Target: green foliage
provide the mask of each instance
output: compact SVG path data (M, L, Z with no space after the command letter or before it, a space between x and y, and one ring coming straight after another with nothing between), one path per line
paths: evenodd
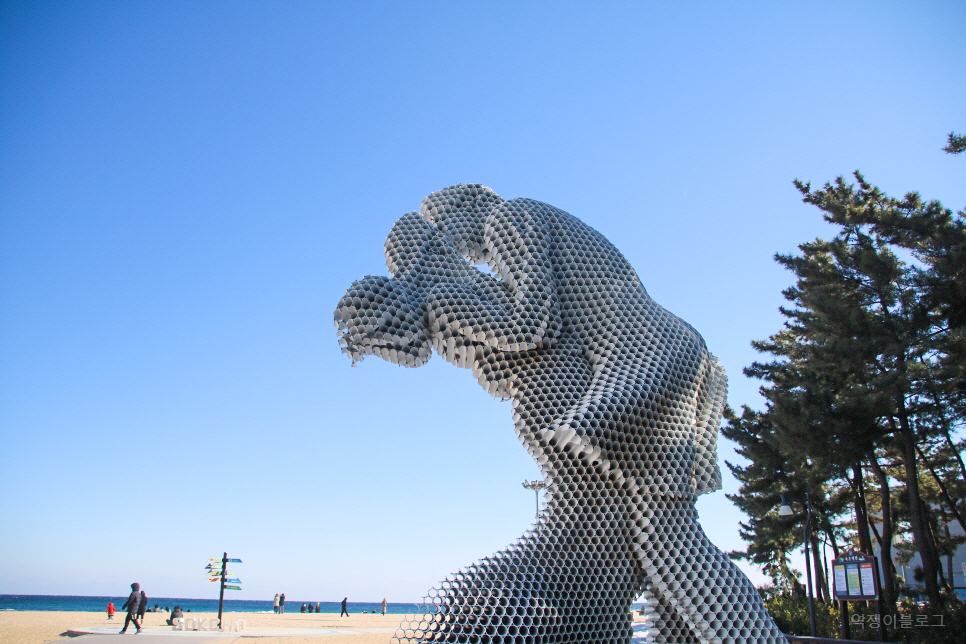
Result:
M951 154L958 154L966 150L966 136L960 135L950 132L948 136L948 144L942 149Z
M799 594L786 592L770 594L765 591L765 605L776 624L783 633L791 635L807 636L811 634L808 597L803 593ZM840 618L837 608L827 603L815 601L816 633L818 637L838 638Z
M953 598L949 598L942 609L938 609L907 602L900 605L897 611L887 618L884 613L882 619L888 624L886 628L888 641L903 644L962 644L966 630L966 605ZM851 602L850 607L850 620L855 620L851 627L851 639L863 641L881 641L881 627L872 628L872 624L879 624L879 619L874 604L867 606L860 602Z
M751 343L766 358L747 367L745 374L763 381L764 410L742 409L740 415L728 409L722 433L739 445L738 451L750 464L726 464L741 483L740 493L729 497L750 519L741 525L741 536L749 545L746 551L732 554L761 566L773 580L797 590L797 573L787 567L787 554L802 544L801 517L779 517L775 511L781 494L812 497L814 510L813 529L836 549L871 550L875 542L889 546L897 535L900 556L905 545L913 546L923 561L922 579L933 604L940 605L940 560L959 544L946 525L965 516L966 469L961 456L963 441L959 436L966 418L966 218L912 192L899 199L888 197L857 172L853 184L840 177L818 189L796 181L805 203L816 206L838 231L832 239L819 239L799 245L799 254L776 256L776 261L794 273L796 282L782 293L790 304L780 309L786 320L782 329L767 339ZM888 605L895 601L898 589L890 570L886 576ZM791 618L794 595L775 606Z
M966 630L966 605L951 598L942 610L938 610L906 603L888 617L878 615L874 603L849 602L850 639L862 641L881 641L881 622L887 623L887 641L908 644L962 644ZM759 589L765 600L765 605L781 631L789 635L806 636L811 635L808 600L804 594L796 594L770 586ZM815 601L816 633L818 637L841 639L841 617L838 601L833 604Z

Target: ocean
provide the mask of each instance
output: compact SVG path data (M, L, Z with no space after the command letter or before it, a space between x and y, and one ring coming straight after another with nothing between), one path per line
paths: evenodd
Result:
M113 602L119 612L128 595L119 596L71 596L49 595L0 595L0 610L29 611L81 611L104 612L109 602ZM185 611L210 613L218 611L218 599L149 597L148 604L152 609L156 604L163 610L169 610L178 604ZM273 612L273 597L265 600L251 600L231 599L225 598L223 612ZM406 603L387 603L387 614L402 614L422 612L427 608L424 604ZM377 612L381 610L381 602L347 602L348 613L355 614ZM301 603L309 603L307 599L290 599L286 597L285 613L300 612ZM321 613L340 613L341 601L337 602L321 602Z

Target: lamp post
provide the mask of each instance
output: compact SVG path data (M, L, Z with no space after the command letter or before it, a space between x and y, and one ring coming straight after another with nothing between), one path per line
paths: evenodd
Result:
M522 484L525 488L533 490L535 493L536 509L535 517L539 518L539 491L547 487L548 483L544 480L535 480L533 481L524 481Z
M807 586L809 603L809 612L811 632L811 637L816 637L816 626L815 617L811 567L809 555L809 533L810 523L812 516L812 511L809 494L806 492L804 499L788 499L785 494L781 494L781 504L779 510L779 516L791 516L795 514L788 502L804 502L806 505L806 517L803 536L806 573Z

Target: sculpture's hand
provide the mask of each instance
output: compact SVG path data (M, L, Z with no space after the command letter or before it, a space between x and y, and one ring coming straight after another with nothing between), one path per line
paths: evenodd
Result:
M419 299L413 296L408 284L380 276L368 276L353 283L339 302L334 314L335 322L340 331L339 341L343 352L349 355L354 363L362 361L366 355L376 355L396 364L409 367L419 367L431 358L431 343L424 325L424 311Z

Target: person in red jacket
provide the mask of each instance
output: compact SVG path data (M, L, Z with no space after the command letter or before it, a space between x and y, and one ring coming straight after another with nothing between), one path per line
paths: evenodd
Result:
M109 602L108 606L107 607L107 612L108 618L109 620L113 619L114 614L115 612L115 608L113 604L113 602Z

